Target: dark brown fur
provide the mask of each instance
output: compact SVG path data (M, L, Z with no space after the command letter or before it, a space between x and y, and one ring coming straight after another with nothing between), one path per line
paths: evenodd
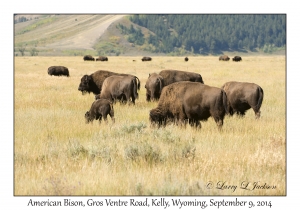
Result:
M188 81L204 83L201 75L197 73L177 70L162 70L159 74L155 73L149 74L149 76L146 82L145 89L146 87L146 99L147 101L154 100L158 100L160 96L163 87L176 82L183 81Z
M91 55L85 55L83 58L84 61L95 61L95 57L94 59Z
M233 82L228 82L224 84L221 88L226 92L228 101L228 114L232 115L236 113L237 115L244 116L246 111L251 108L254 110L256 118L260 118L260 109L263 101L264 93L262 88L256 84L252 83L242 82L231 81Z
M144 57L140 60L145 61L151 61L153 59L150 57Z
M237 62L242 61L242 58L239 56L234 56L232 59L232 61L236 61Z
M211 116L213 117L219 128L221 128L223 124L223 120L227 110L226 101L227 103L226 93L219 88L206 85L200 83L185 81L174 83L164 87L162 92L158 104L158 106L150 111L150 121L152 124L165 125L167 121L173 121L173 122L185 125L188 121L191 126L201 127L200 121L205 121Z
M48 74L52 76L52 75L55 76L65 76L69 77L70 75L69 76L69 71L67 67L61 66L52 66L48 68Z
M98 120L99 118L99 122L100 124L103 116L103 118L106 122L107 120L107 115L111 115L110 116L113 122L115 122L114 115L114 111L112 103L108 100L104 99L100 99L95 101L94 101L91 106L90 110L85 113L85 115L86 123L93 122L93 120Z
M188 56L187 58L186 56L184 60L187 62L189 60Z
M105 56L98 56L100 57L96 58L96 61L108 61L108 58Z
M104 80L108 77L113 75L128 76L132 76L136 78L138 87L138 91L140 88L140 79L133 75L117 73L104 70L99 70L90 75L84 75L81 79L81 81L79 85L78 90L82 92L82 94L86 93L86 92L90 93L91 92L95 94L95 95L100 94Z

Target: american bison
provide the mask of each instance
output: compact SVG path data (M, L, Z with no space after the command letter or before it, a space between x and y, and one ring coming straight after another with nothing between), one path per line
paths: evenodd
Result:
M120 101L121 103L125 103L130 102L130 98L133 104L135 104L135 99L139 98L138 97L137 88L137 81L135 77L133 76L124 76L114 75L105 79L102 86L102 90L100 94L100 99L107 99L115 103L116 101Z
M48 69L48 74L52 76L52 75L57 76L65 76L69 77L70 75L69 76L69 71L67 67L61 66L50 66Z
M186 125L187 121L191 126L201 128L200 121L205 121L211 116L213 117L219 128L221 128L223 124L223 120L225 115L227 111L227 100L226 93L222 89L215 87L210 86L195 82L185 81L181 81L169 85L164 88L159 99L158 106L150 111L149 116L151 124L156 124L159 126L165 126L168 120L182 125Z
M104 99L100 99L95 101L94 101L91 106L90 110L85 113L85 115L86 123L93 122L94 119L98 120L99 118L99 122L100 124L103 116L103 118L106 122L107 120L107 115L111 115L110 116L113 122L115 122L114 116L114 112L113 105L109 100Z
M96 58L96 61L108 61L108 58L105 56L98 56L100 57Z
M254 110L256 119L260 118L260 110L263 100L264 95L263 90L261 87L256 84L252 83L242 82L231 81L224 84L221 88L222 89L226 92L228 101L228 114L232 115L235 113L240 116L244 116L246 111L251 108Z
M219 57L219 61L229 61L230 59L227 55L223 55Z
M146 99L147 101L154 100L158 100L160 96L163 87L173 83L176 82L183 81L187 81L204 83L200 74L192 72L189 72L177 70L162 70L159 74L155 73L149 74L149 76L146 82L145 89L146 87Z
M239 56L234 56L232 59L232 61L236 61L237 62L242 61L242 58Z
M187 62L189 60L188 56L187 58L186 56L184 60Z
M85 55L83 58L84 61L95 61L95 57L94 59L91 55Z
M151 61L153 59L150 57L144 57L140 60L145 61Z
M85 94L86 92L90 93L91 92L95 94L95 95L100 94L102 87L103 81L108 77L114 75L127 76L130 74L122 74L108 71L104 70L99 70L89 75L84 75L81 79L81 81L79 85L78 90L82 92L82 94ZM140 80L136 76L132 75L129 76L133 76L137 79L138 91L140 88Z

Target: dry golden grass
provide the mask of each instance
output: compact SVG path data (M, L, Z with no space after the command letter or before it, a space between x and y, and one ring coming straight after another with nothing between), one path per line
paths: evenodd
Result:
M243 62L222 62L216 57L190 57L189 62L184 62L182 57L154 57L152 62L142 62L140 57L109 57L109 62L84 62L82 57L16 57L14 77L14 138L14 195L21 195L286 195L286 65L285 56L243 57ZM264 89L264 99L261 111L261 119L255 120L254 112L250 109L243 118L225 116L223 129L220 133L213 119L203 122L201 130L195 130L189 126L183 128L172 125L159 129L150 127L148 117L150 109L156 107L156 102L146 103L144 86L149 73L158 72L163 69L174 69L198 72L202 75L205 84L220 87L227 81L244 81L258 83ZM82 95L77 89L82 76L101 69L133 74L141 79L141 89L135 106L114 104L116 123L112 123L109 116L107 124L102 122L100 126L96 120L93 124L85 124L84 114L90 107L94 99L93 94ZM69 67L70 77L52 77L47 74L48 66L61 65ZM243 182L249 183L247 189L252 189L254 184L276 186L276 189L262 189L248 190L240 188ZM230 189L216 189L224 183L223 188L237 186L236 190Z

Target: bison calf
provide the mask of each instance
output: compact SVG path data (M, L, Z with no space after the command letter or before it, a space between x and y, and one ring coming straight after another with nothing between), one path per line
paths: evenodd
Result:
M262 88L256 84L252 83L242 82L231 81L233 82L228 82L224 84L221 88L226 92L228 101L228 113L231 115L235 114L235 113L240 116L244 116L246 111L251 108L254 110L256 118L260 118L260 109L263 101L264 93Z
M91 122L96 119L97 121L99 118L99 123L101 123L102 118L102 116L104 120L107 121L107 115L111 115L110 116L113 122L115 123L113 106L111 102L105 99L100 99L93 102L91 107L90 110L85 113L86 124L87 123Z

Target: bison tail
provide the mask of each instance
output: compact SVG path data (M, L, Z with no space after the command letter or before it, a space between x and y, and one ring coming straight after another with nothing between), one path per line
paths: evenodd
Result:
M161 94L162 90L164 86L164 80L163 79L159 79L159 97Z
M201 76L201 81L200 81L203 85L204 83L203 78Z
M136 77L137 81L137 89L140 90L140 81L138 77Z
M137 85L136 80L131 81L133 82L133 94L136 100L137 98L138 100L138 94L137 90L139 85Z
M261 107L263 101L264 93L262 88L260 87L259 86L257 92L258 90L258 102L256 106L256 110L259 111Z
M223 101L223 105L225 109L226 114L229 114L229 109L227 101L227 96L225 91L223 89L222 91Z

